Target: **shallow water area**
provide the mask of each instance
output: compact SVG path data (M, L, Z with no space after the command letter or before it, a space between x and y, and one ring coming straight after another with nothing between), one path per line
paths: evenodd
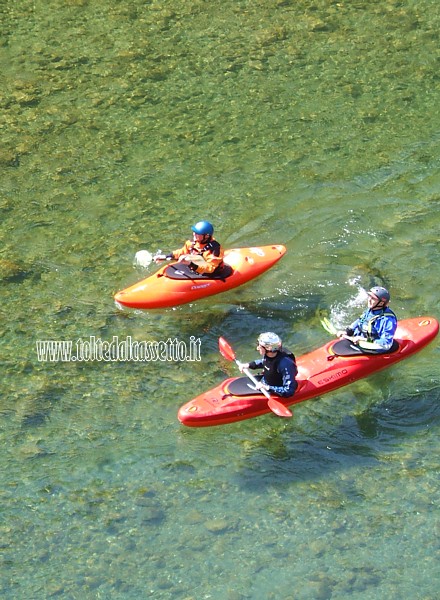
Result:
M217 338L223 334L243 361L255 358L254 342L261 331L275 330L298 356L329 340L319 321L323 315L342 328L363 310L365 289L378 283L392 290L392 306L400 318L429 314L439 319L440 140L438 56L439 8L434 0L329 3L265 0L250 2L32 1L1 6L0 90L0 226L3 242L0 255L2 380L1 423L2 565L0 596L9 600L36 598L284 599L301 600L403 598L430 600L438 597L438 472L440 400L438 339L406 362L346 388L294 407L294 419L284 420L271 415L219 428L185 429L175 418L180 405L238 371L218 355ZM152 271L132 266L137 250L176 249L190 233L190 224L206 217L215 224L217 238L227 247L283 243L289 251L270 271L241 288L188 305L150 312L118 310L112 295ZM88 341L200 339L201 361L84 360L44 362L37 359L36 340Z

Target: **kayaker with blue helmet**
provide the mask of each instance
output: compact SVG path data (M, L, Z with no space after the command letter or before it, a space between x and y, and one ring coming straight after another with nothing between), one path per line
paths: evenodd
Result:
M213 238L214 229L213 225L207 221L200 221L191 227L193 234L193 240L187 240L182 248L176 250L165 256L159 256L155 258L156 262L166 259L171 259L178 260L180 263L188 265L190 269L199 274L213 274L215 271L223 266L223 257L224 253L218 241Z
M259 335L257 343L257 348L262 358L256 360L249 363L240 363L240 371L246 368L255 369L263 368L263 375L258 385L258 389L262 388L268 391L283 397L291 397L294 393L297 387L297 383L295 379L297 372L295 357L290 351L283 349L281 338L276 334L272 332L266 332Z
M344 331L339 331L337 335L348 340L363 350L368 353L382 353L387 352L393 347L394 336L397 326L397 318L395 314L388 306L390 299L390 293L384 287L378 286L374 286L367 292L368 296L368 307L363 314Z

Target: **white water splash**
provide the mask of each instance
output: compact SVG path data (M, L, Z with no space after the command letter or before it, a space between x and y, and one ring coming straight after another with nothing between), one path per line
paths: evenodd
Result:
M360 277L349 279L348 283L355 288L355 292L344 304L340 303L332 307L330 313L330 319L337 329L342 329L355 320L363 310L365 308L368 296L366 290L359 284Z

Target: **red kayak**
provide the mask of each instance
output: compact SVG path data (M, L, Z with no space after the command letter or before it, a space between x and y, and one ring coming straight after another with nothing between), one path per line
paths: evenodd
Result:
M399 321L395 336L395 344L389 353L377 355L358 354L349 356L342 356L337 353L341 340L333 340L312 352L297 358L298 376L298 387L294 395L288 399L272 396L286 406L295 404L329 392L375 373L396 363L419 351L433 340L439 332L439 325L437 320L431 317L420 317ZM202 427L226 424L259 416L270 412L267 398L256 391L248 378L244 377L228 378L216 387L200 395L182 406L178 412L178 418L181 423L190 427Z
M214 277L207 275L200 275L190 270L187 266L176 263L166 265L151 276L115 294L115 302L126 307L141 309L147 309L171 307L195 301L205 297L224 292L241 285L255 278L273 266L286 253L286 248L282 245L272 245L268 246L230 249L225 251L224 260L225 267Z

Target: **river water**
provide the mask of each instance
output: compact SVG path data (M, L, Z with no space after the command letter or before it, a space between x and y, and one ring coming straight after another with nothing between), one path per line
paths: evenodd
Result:
M275 330L298 356L329 340L318 319L324 314L342 326L364 309L364 289L379 283L392 290L392 306L400 318L439 314L440 142L438 41L440 14L437 0L310 1L269 0L155 1L21 0L1 3L0 96L2 142L0 148L1 280L1 507L1 598L242 600L437 599L439 583L439 341L393 369L296 407L293 420L268 416L223 427L190 430L177 422L177 407L237 370L218 355L217 338L225 335L243 361L255 358L255 337L263 330ZM288 253L273 269L244 287L180 308L147 312L118 310L112 294L147 274L132 264L135 251L179 248L199 219L210 219L224 247L285 243ZM37 340L114 340L200 340L201 361L40 361L36 353Z

